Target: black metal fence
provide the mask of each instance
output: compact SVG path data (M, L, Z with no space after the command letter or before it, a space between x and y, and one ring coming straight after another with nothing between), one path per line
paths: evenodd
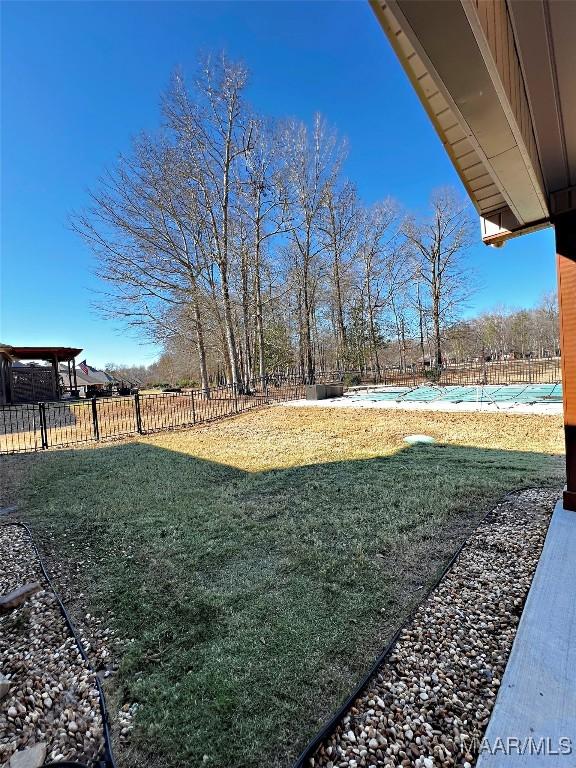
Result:
M446 385L490 385L556 383L561 382L561 359L557 358L531 358L507 360L468 362L444 366L439 368L418 364L401 367L384 367L368 369L317 371L315 377L317 381L340 381L350 386L362 384L400 385L413 386L426 383L436 383Z
M305 377L297 372L270 375L241 389L234 385L211 387L208 392L198 389L169 392L0 406L0 454L36 451L53 447L64 447L85 443L196 425L244 412L261 405L304 397ZM373 384L417 386L424 383L438 383L444 385L542 383L555 383L561 381L560 358L530 359L471 363L447 366L441 369L419 366L410 366L404 369L389 367L376 370L316 371L315 382L342 382L346 385Z
M300 378L293 376L271 376L253 383L243 390L233 385L214 387L207 391L199 389L162 393L138 394L122 397L97 398L0 406L0 454L28 452L56 447L63 447L201 424L247 411L257 406L301 398L304 394L304 386Z

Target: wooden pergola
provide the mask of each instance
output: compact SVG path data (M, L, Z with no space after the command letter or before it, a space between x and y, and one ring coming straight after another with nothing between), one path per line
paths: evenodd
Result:
M576 512L576 46L576 3L572 0L371 0L372 6L480 216L481 234L484 243L500 247L509 239L548 226L555 227L563 381L567 479L563 507Z
M0 403L10 404L19 401L14 396L11 365L16 361L29 360L41 360L50 364L52 371L52 395L57 399L61 396L59 382L59 363L63 362L67 364L69 379L70 383L74 382L74 389L77 389L75 357L83 351L79 348L48 346L39 347L25 346L16 346L1 344L0 349Z

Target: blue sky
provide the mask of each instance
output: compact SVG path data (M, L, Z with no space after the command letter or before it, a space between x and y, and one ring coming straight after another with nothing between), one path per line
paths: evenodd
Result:
M68 214L86 204L86 191L140 130L152 130L159 124L159 98L176 66L191 74L201 53L223 49L233 58L243 58L251 69L250 102L264 114L309 119L318 110L349 140L350 152L346 170L367 202L389 195L415 211L423 211L433 187L461 184L366 1L299 2L2 2L2 211L1 215L2 295L0 340L15 344L59 344L83 347L89 364L102 365L107 362L150 363L159 350L132 337L113 322L101 319L89 306L98 288L89 251L67 227ZM468 311L474 312L500 304L511 306L534 305L544 291L555 290L554 247L551 229L512 241L499 251L477 244L469 259L484 286Z

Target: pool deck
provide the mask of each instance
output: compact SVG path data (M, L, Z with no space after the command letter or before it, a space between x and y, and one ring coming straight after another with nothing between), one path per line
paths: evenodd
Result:
M460 412L467 413L473 412L554 415L561 415L563 406L561 402L545 403L516 403L512 401L489 402L483 401L452 402L445 400L420 401L414 400L370 400L368 394L361 398L352 396L322 400L296 400L283 403L286 407L316 407L370 409L405 410L416 411L435 411L456 413Z
M517 768L574 768L576 764L576 513L564 510L559 501L553 514L543 549L528 596L492 715L480 751L476 768Z

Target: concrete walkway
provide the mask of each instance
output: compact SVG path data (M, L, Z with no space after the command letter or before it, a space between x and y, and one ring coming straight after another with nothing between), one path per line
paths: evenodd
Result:
M576 768L576 513L565 511L559 501L554 511L541 556L525 606L492 715L480 751L477 768L503 768L520 766L528 768Z
M457 403L439 400L427 402L419 401L370 400L357 398L353 396L345 396L343 397L317 401L304 399L282 402L281 406L292 407L304 407L370 409L378 409L410 411L436 411L452 413L473 413L477 412L490 413L507 413L549 415L561 416L563 409L562 403L540 403L528 404L509 402L461 402Z

